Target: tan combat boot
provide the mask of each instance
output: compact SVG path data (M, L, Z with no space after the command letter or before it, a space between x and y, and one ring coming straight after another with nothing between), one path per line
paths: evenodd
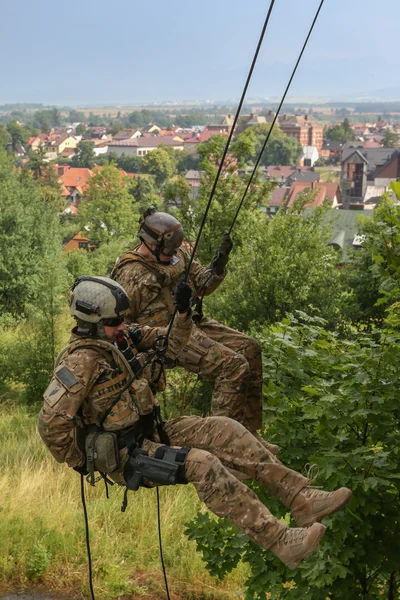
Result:
M333 513L339 510L347 504L351 498L352 494L351 490L347 488L341 488L333 492L329 492L309 487L305 487L295 497L290 507L294 519L298 527L309 527L324 517Z
M283 535L270 549L281 561L291 569L297 568L303 560L311 555L316 549L326 530L325 526L319 523L315 523L311 528L287 528Z

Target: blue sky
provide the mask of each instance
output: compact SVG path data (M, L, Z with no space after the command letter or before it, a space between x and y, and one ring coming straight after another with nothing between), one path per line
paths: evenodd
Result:
M2 0L0 7L0 102L35 102L75 105L131 104L167 100L227 100L239 97L270 0L201 0L149 0L142 2L131 0L70 0L60 3L53 0ZM357 99L366 97L400 98L398 35L400 16L400 0L326 0L321 14L290 92L291 96ZM271 98L282 93L320 0L276 0L270 23L248 96Z

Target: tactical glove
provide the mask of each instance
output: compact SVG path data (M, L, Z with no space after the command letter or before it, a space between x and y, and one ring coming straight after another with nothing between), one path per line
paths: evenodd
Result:
M180 282L176 288L174 296L174 303L179 313L184 313L190 311L191 304L192 290L189 284L185 282Z
M227 264L229 259L229 255L233 247L233 243L229 233L225 233L223 236L218 248L212 261L211 266L215 271L217 275L222 274Z

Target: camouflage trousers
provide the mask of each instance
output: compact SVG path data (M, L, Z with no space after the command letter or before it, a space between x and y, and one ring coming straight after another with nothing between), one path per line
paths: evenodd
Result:
M178 357L175 364L183 367L187 370L198 374L204 380L215 381L212 402L212 416L227 416L243 424L252 432L262 427L262 365L261 348L255 340L244 334L208 318L203 318L193 332L188 343Z
M198 496L214 514L223 518L227 518L253 541L266 549L270 548L286 530L286 526L274 517L252 490L230 473L229 468L240 470L256 480L269 492L280 500L286 507L290 507L295 497L310 482L300 474L284 466L242 425L226 417L207 417L189 416L170 420L163 426L169 437L171 446L191 448L187 456L185 473L187 480L195 486ZM159 444L146 440L142 446L152 455Z

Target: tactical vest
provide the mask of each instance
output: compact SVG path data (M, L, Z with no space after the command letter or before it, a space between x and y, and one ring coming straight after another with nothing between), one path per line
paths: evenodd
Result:
M118 281L118 272L131 263L136 263L144 268L153 274L156 282L161 287L159 295L155 298L137 315L133 315L134 322L140 324L147 324L153 326L167 326L174 312L173 292L176 286L184 277L186 268L189 258L187 254L181 249L178 250L177 255L180 260L176 265L162 265L159 263L149 263L143 255L133 249L123 254L117 261L111 274L112 278Z
M56 361L57 365L65 354L69 355L78 350L86 348L95 350L104 356L110 369L108 373L103 373L89 392L82 407L82 416L85 425L95 424L97 419L103 415L131 377L132 373L125 361L123 356L113 344L99 339L87 338L78 338L70 343L60 354ZM130 387L122 393L121 397L105 420L103 426L105 430L115 430L124 429L133 425L138 422L140 418L152 413L156 404L147 380L142 378L133 381ZM137 355L137 350L127 337L132 349L133 353ZM55 373L57 377L57 367Z

